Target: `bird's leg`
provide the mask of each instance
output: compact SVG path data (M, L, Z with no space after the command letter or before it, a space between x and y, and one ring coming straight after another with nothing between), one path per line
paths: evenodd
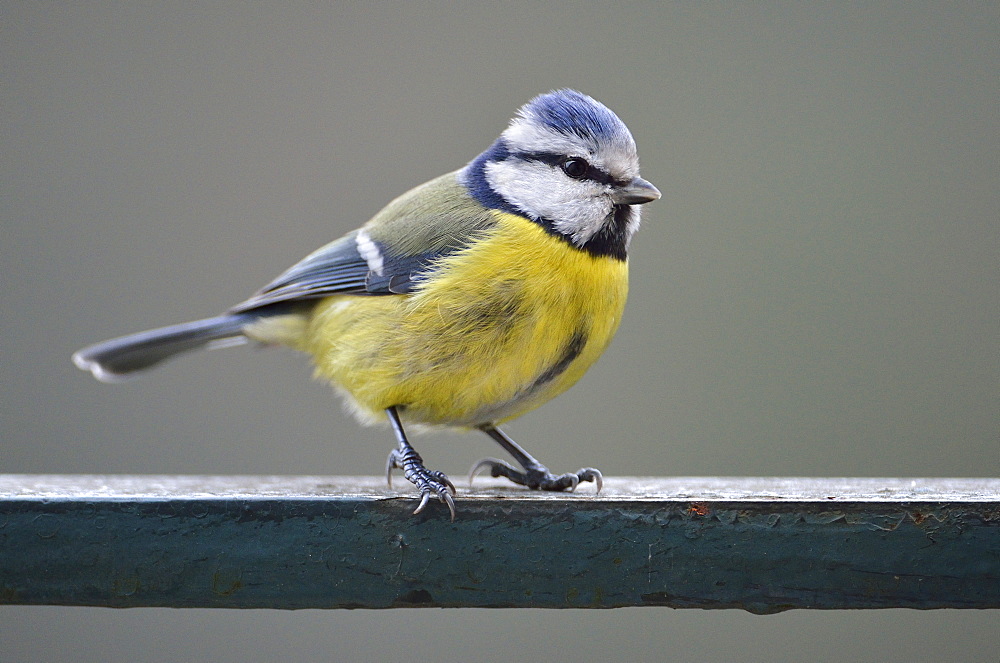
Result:
M583 468L574 473L555 475L529 454L501 430L491 425L484 425L479 428L503 447L522 467L523 471L502 460L489 458L480 461L473 466L469 476L470 483L477 473L488 468L492 477L506 477L515 483L532 489L552 491L573 491L581 481L594 481L599 493L602 487L603 479L601 472L594 468Z
M395 406L385 409L399 446L389 454L386 466L387 483L391 486L391 470L402 469L405 478L416 486L421 494L420 503L413 513L418 514L423 510L432 495L436 495L439 501L448 505L452 522L455 517L455 504L452 496L455 492L455 487L446 475L439 471L429 471L423 464L422 458L408 441L396 408Z

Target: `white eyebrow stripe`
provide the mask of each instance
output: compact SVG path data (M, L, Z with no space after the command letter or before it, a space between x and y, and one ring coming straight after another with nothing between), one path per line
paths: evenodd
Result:
M585 157L596 166L616 179L628 181L639 174L638 159L634 142L629 134L625 134L601 141L587 139L582 137L567 135L533 121L529 118L516 118L502 134L509 151L513 153L547 153Z
M378 276L383 276L384 263L382 253L376 244L371 238L366 231L360 230L356 236L356 244L358 252L368 265L369 269Z
M570 155L583 156L592 153L594 146L582 139L574 139L546 127L525 119L520 118L513 121L507 129L502 134L511 152L546 152Z

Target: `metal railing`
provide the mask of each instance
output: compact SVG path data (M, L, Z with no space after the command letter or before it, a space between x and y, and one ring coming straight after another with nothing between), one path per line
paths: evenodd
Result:
M127 607L320 608L483 607L606 608L625 606L736 608L764 614L795 608L1000 608L1000 479L798 478L608 478L600 496L589 485L572 494L541 494L483 479L457 495L458 516L452 523L444 506L433 502L416 517L411 513L417 502L408 484L393 490L374 477L283 477L0 475L0 603Z

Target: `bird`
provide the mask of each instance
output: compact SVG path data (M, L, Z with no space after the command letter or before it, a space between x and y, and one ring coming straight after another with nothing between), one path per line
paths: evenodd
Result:
M603 474L593 467L556 476L498 427L539 406L575 384L608 346L621 321L628 289L628 249L640 222L640 207L662 196L654 185L640 177L636 143L623 121L603 103L572 89L559 89L537 96L521 107L497 139L463 168L431 180L394 199L361 227L311 253L257 292L219 316L133 334L89 346L73 354L74 363L100 380L114 383L187 351L253 342L268 346L287 346L311 356L316 377L330 382L362 423L388 422L397 441L386 462L387 481L396 469L420 492L415 515L435 498L455 517L455 486L444 472L428 469L410 441L406 429L445 428L481 431L498 443L518 464L488 457L473 466L469 479L484 471L530 489L572 492L580 482L594 482L600 492Z

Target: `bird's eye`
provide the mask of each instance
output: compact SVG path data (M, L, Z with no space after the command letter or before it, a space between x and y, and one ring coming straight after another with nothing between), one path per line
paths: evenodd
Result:
M586 176L590 167L587 161L581 158L568 158L559 165L565 174L574 179L580 179Z

